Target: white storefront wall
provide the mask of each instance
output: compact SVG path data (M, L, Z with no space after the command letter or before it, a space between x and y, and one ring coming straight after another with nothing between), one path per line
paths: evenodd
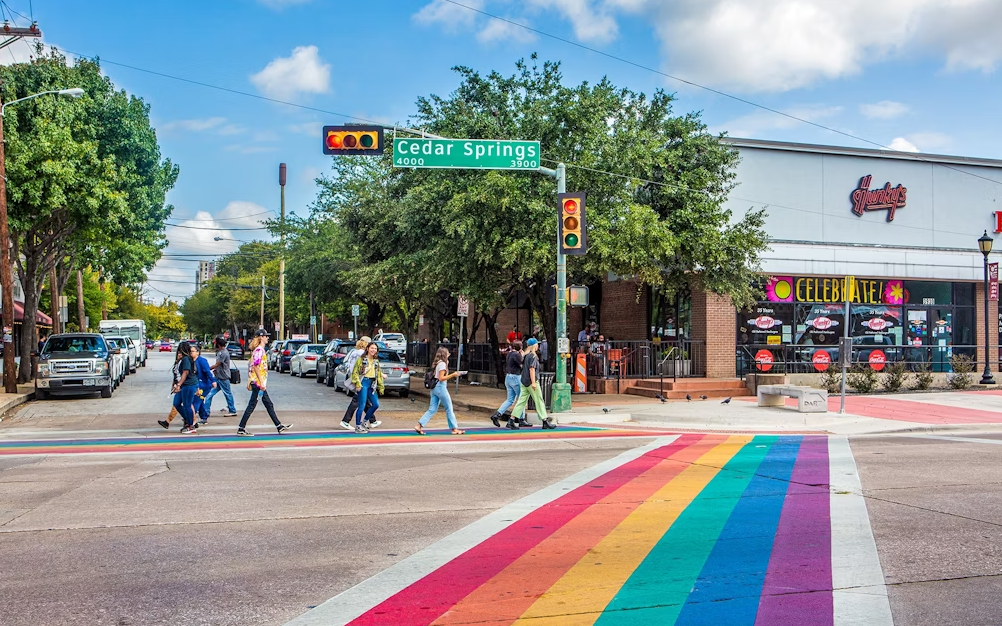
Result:
M750 208L766 207L766 228L773 242L762 258L763 271L770 274L811 275L962 281L980 281L983 277L983 261L976 242L986 229L992 235L995 223L993 212L1002 210L1002 161L928 155L912 155L872 150L728 139L742 157L736 171L738 186L732 191L726 205L738 219ZM860 217L853 212L852 194L866 175L873 175L869 189L901 185L907 188L906 204L895 211L893 221L888 221L888 210L867 211Z

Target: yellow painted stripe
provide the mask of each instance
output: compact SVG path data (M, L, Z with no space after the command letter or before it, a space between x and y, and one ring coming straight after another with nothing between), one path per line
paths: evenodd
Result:
M752 437L748 436L733 436L708 451L642 504L592 549L526 611L514 624L523 626L592 626L612 599L681 513L719 471Z

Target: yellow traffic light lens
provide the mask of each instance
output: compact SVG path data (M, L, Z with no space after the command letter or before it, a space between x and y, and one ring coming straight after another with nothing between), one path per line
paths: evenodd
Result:
M343 142L345 148L351 149L356 147L358 142L357 138L353 135L345 135Z
M360 138L360 145L364 148L370 148L374 146L373 136L369 134L363 134Z
M564 228L568 230L577 230L579 227L579 221L577 217L568 217L564 219Z
M577 246L579 242L578 235L571 233L565 235L564 239L564 243L566 247L572 248Z
M566 200L563 205L563 212L572 214L576 213L578 209L578 203L574 200Z

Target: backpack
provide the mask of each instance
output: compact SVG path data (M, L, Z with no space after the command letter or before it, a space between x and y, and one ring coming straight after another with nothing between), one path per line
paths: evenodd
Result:
M351 381L353 371L356 363L361 356L358 350L352 350L346 358L344 364L346 367L346 374L344 383L345 387L348 391L357 391Z
M241 384L241 377L239 369L235 367L231 367L230 374L230 384Z
M427 389L434 389L438 382L439 382L435 374L435 368L431 368L425 373L424 378L424 387Z

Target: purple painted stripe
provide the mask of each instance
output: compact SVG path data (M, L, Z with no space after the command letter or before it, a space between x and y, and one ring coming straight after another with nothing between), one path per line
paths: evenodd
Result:
M801 626L833 626L833 612L828 442L826 437L805 437L795 465L780 518L757 615L756 626L783 626L794 624Z

